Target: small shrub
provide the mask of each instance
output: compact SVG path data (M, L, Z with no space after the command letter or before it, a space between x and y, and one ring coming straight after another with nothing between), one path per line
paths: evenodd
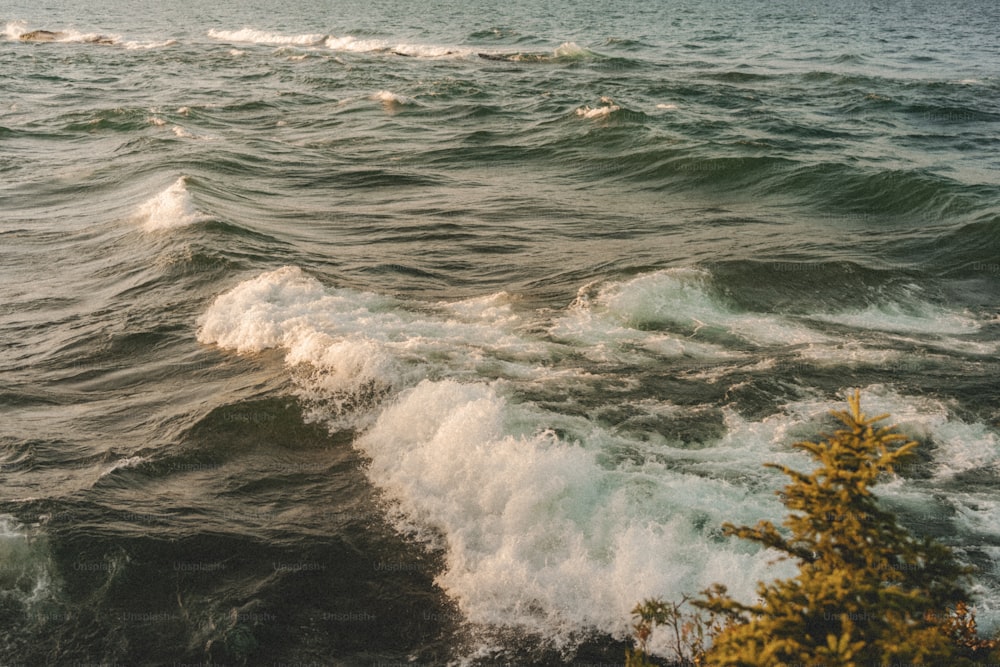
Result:
M689 597L683 596L680 603L666 602L656 599L648 599L633 609L633 617L637 619L633 627L633 633L637 643L637 651L626 651L626 667L656 667L648 660L648 642L655 627L660 627L668 632L673 654L665 657L673 664L685 667L705 664L704 657L712 637L722 631L725 622L720 616L713 613L703 614L697 609L686 611L682 609L691 602Z

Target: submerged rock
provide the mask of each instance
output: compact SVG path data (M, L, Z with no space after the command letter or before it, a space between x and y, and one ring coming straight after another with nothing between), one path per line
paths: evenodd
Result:
M51 42L65 39L70 35L62 31L37 30L21 34L19 38L21 41L32 42ZM114 38L98 35L84 37L80 40L72 40L87 43L110 45L115 43Z
M36 41L45 42L54 41L63 37L67 34L63 32L56 32L45 30L37 30L21 34L19 38L22 41Z

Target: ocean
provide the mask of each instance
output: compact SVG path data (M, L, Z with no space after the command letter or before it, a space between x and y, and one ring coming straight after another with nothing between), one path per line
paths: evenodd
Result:
M982 629L1000 627L1000 13L992 0L555 2L262 0L43 3L5 0L0 14L0 663L8 665L621 665L635 604L653 595L676 601L718 582L749 601L757 584L795 571L753 545L721 535L722 522L781 521L783 474L762 464L811 465L791 444L835 427L829 415L856 389L868 414L885 413L922 446L917 460L875 489L913 533L940 539L976 568L973 600Z

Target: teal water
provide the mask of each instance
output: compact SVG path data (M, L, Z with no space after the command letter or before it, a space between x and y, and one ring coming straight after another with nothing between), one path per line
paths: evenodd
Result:
M756 581L788 573L751 547L721 537L720 524L782 518L771 461L807 466L789 445L830 426L825 415L857 388L869 413L887 412L924 445L922 458L883 486L883 497L913 531L943 540L974 566L979 620L988 629L1000 622L998 336L1000 295L1000 18L991 2L867 2L457 3L101 3L52 8L16 1L0 8L0 660L15 664L591 664L620 662L633 604L654 594L677 599L717 581L750 598ZM36 29L56 32L43 42L20 39Z

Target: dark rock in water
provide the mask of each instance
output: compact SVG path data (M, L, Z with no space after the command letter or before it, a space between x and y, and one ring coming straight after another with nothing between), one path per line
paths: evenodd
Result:
M551 60L551 56L546 54L519 53L505 54L500 54L480 52L476 55L483 59L495 61L512 62L527 62L531 63L544 62Z
M29 32L20 35L19 39L22 41L37 41L44 42L53 41L66 35L62 32L56 32L45 30L38 30Z
M67 33L60 31L37 30L21 34L19 38L21 41L34 42L51 42L63 39L67 37ZM98 35L99 36L87 37L81 40L86 43L107 45L111 45L115 43L114 39L110 37Z

